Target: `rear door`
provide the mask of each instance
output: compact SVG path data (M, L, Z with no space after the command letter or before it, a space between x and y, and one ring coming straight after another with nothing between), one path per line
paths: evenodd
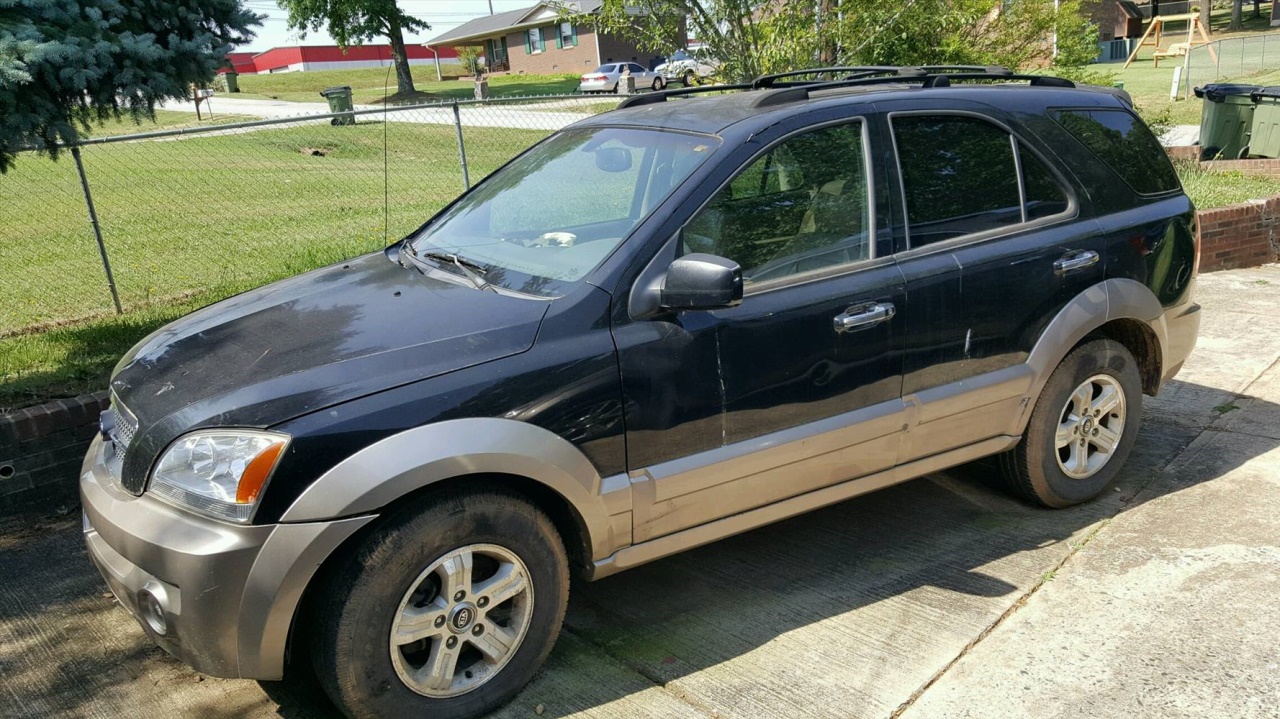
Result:
M738 307L709 311L669 312L615 326L626 406L628 457L635 492L634 541L644 541L892 466L897 456L901 423L899 327L893 316L905 298L904 285L891 257L876 250L876 226L884 185L870 170L869 127L862 118L850 117L823 124L797 117L759 137L762 147L684 226L674 255L701 251L733 259L742 267L747 291Z
M904 399L917 408L916 421L903 445L903 462L1006 434L1016 422L1033 378L1025 360L1044 327L1068 301L1104 278L1103 245L1095 222L1078 220L1079 202L1067 177L1057 171L1047 149L1026 133L1016 133L1012 119L992 110L918 110L911 108L889 113L897 156L902 252L897 256L909 290L904 365Z

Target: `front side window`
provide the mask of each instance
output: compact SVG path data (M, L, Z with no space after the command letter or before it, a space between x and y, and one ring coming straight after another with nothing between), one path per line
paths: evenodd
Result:
M1157 194L1180 189L1180 182L1171 163L1152 132L1134 114L1122 109L1059 110L1053 114L1057 122L1087 147L1103 162L1119 175L1132 189L1141 194Z
M786 140L753 161L713 197L683 229L683 253L706 252L735 260L743 269L744 283L758 283L871 259L871 220L862 122L855 122L808 132Z
M453 272L452 263L429 258L430 253L454 255L489 285L531 295L557 296L598 266L627 235L662 203L720 144L710 136L629 128L581 128L555 134L491 176L424 228L406 247L416 262L435 263L441 271Z

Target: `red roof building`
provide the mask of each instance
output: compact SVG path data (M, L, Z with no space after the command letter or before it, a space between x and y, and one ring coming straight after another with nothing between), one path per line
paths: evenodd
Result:
M239 74L269 73L303 71L351 69L369 67L386 67L392 64L390 45L364 45L348 47L345 51L335 45L320 46L299 46L279 47L258 53L237 52L229 53L227 57L229 65ZM456 51L452 47L429 48L422 45L406 45L406 51L411 65L422 65L435 64L438 58L441 65L458 63Z

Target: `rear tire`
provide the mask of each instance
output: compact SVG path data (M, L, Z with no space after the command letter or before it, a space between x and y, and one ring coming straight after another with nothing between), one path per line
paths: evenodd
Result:
M694 71L690 70L686 71L682 78L682 84L686 87L691 87L695 84L696 80L696 75Z
M1135 359L1123 344L1103 338L1077 346L1057 367L1042 390L1020 443L999 458L1009 488L1017 495L1048 507L1061 508L1085 502L1098 496L1115 481L1132 448L1140 428L1142 402L1141 381Z
M565 549L550 519L526 500L503 492L438 493L426 502L394 513L330 574L321 591L313 615L312 655L318 680L335 704L349 717L425 716L435 719L468 719L490 712L515 696L534 675L555 643L567 606L570 579Z

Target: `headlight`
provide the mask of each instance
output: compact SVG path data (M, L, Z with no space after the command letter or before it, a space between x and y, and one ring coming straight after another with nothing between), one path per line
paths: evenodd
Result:
M239 523L248 523L259 494L287 444L289 436L277 433L251 430L201 430L179 438L162 455L152 475L149 491L170 501L209 516Z

